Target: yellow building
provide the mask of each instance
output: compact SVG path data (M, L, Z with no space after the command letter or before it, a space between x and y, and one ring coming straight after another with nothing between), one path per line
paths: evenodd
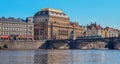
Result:
M64 11L49 8L45 8L35 14L34 17L34 36L35 40L51 39L68 39L72 38L76 39L75 38L82 35L83 30L79 25L77 22L70 22L70 20L68 16L64 13L62 12Z
M104 36L105 38L108 37L108 31L105 27L104 32Z

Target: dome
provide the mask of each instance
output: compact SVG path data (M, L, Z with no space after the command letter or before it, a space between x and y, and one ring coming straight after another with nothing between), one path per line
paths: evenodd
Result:
M34 17L39 16L53 16L65 18L68 18L68 16L60 10L48 8L45 8L40 11L36 13L35 13Z
M36 15L33 16L48 16L49 15L49 11L40 11L34 14Z

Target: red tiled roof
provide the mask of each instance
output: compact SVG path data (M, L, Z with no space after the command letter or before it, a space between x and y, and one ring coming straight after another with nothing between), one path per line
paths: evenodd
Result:
M102 26L98 25L96 27L97 30L101 29L101 27Z

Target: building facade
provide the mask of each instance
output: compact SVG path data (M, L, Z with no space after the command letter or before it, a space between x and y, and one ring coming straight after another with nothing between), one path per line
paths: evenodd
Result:
M77 36L81 36L83 31L83 30L79 25L77 22L70 22L70 20L68 16L60 10L53 9L49 8L45 8L35 14L34 17L34 36L35 40L48 39L67 39L74 38L74 40Z
M120 33L120 30L109 27L105 27L106 36L104 37L118 37Z
M3 39L9 39L7 40L12 39L20 39L18 40L28 39L33 40L34 38L34 26L33 21L31 17L28 17L26 21L19 19L15 19L11 17L7 18L3 17L1 18L0 19L0 38Z
M100 36L105 38L112 37L118 37L120 33L120 30L109 27L107 27L103 28L102 26L98 25L95 23L91 23L91 24L84 27L84 36Z
M84 27L85 29L85 36L102 36L103 32L102 31L102 27L101 26L96 24L97 23L91 23L91 24Z

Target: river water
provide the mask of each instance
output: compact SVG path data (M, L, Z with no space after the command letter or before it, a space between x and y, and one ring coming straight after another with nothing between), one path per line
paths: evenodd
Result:
M0 50L0 64L120 64L120 51L118 50Z

